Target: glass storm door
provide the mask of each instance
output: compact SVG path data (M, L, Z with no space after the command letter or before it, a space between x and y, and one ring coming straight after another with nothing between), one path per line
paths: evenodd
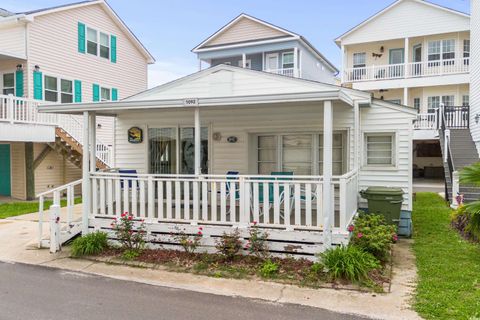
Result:
M188 127L190 128L180 128L180 174L195 174L195 147L194 143L195 139L195 132L194 128ZM208 174L208 128L202 126L201 131L201 151L200 158L201 170L201 174Z

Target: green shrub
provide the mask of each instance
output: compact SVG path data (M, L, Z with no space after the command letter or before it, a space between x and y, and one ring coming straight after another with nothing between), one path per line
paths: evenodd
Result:
M215 246L218 252L224 256L226 260L232 261L234 258L242 248L242 243L238 229L236 229L230 233L225 233L216 241Z
M477 241L480 239L480 214L472 214L468 208L468 206L460 205L456 210L452 211L451 218L451 224L453 228L457 229L460 234L465 238L470 240Z
M129 250L125 250L122 254L121 257L123 260L130 261L135 260L140 254L140 250L130 249Z
M97 231L80 237L75 239L72 244L71 251L71 256L77 257L87 255L95 255L100 253L108 247L108 243L107 234L104 232Z
M268 258L269 254L268 241L269 234L265 231L261 231L256 221L254 221L249 228L249 238L247 242L246 248L249 252L251 254L262 260Z
M375 256L378 260L385 261L389 259L391 246L397 239L396 231L396 227L392 225L388 225L385 221L384 217L380 215L360 213L354 223L355 224L348 229L352 232L351 244L358 247L367 252Z
M270 260L266 260L262 265L260 269L260 273L262 277L267 278L271 278L275 276L278 272L279 271L279 267L277 263L273 262Z
M354 282L363 280L368 278L368 273L372 270L380 267L379 263L373 255L355 246L341 246L327 250L320 254L320 262L329 276L334 280L339 279L345 279Z

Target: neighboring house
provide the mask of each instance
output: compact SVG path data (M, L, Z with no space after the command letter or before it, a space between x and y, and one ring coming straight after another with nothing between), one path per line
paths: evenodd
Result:
M335 40L342 53L342 66L341 79L342 85L356 89L369 91L377 98L411 107L419 112L415 126L413 150L413 177L435 178L446 179L447 195L451 194L451 182L453 172L471 161L478 160L478 156L472 147L472 140L468 132L469 126L478 124L469 120L470 45L470 15L421 0L398 0L379 12L348 31ZM446 155L451 153L454 159L447 159Z
M212 66L224 64L246 68L259 71L263 71L334 84L338 69L330 62L311 44L303 36L245 14L241 14L193 49L199 60L200 69L202 69L202 61Z
M172 234L184 229L189 233L195 233L201 225L208 236L201 244L213 250L215 238L237 226L243 236L247 236L245 227L255 221L269 232L269 247L277 253L286 253L313 259L320 250L349 241L348 227L360 207L359 191L369 186L386 185L403 188L404 194L403 211L412 211L411 143L416 112L411 108L373 98L370 93L334 85L221 64L133 96L122 101L65 105L39 106L42 115L52 115L58 113L83 114L85 124L93 121L95 113L116 116L114 158L117 166L130 172L96 172L93 160L83 168L83 231L101 229L111 233L111 220L126 210L146 220L152 245L168 242ZM94 158L95 148L91 148L83 155L85 163ZM95 127L88 127L86 139L94 135Z
M70 116L43 117L37 114L36 108L39 103L73 103L99 101L115 101L147 89L147 66L155 61L152 56L106 2L102 0L92 0L26 12L16 13L1 9L0 14L0 195L23 199L31 199L37 194L79 178L81 174L82 126L81 118ZM99 152L98 166L104 168L112 165L109 155L113 145L113 119L109 117L98 117L96 126L99 143L97 147Z

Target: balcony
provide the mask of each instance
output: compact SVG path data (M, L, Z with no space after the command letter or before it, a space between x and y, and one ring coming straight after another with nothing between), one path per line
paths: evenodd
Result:
M470 113L469 106L441 106L440 109L436 109L435 111L426 113L419 113L414 123L414 129L419 130L438 130L440 127L440 125L448 129L468 129L469 127Z
M267 72L281 75L291 77L301 77L300 74L300 70L295 68L282 68L278 69L266 69L263 71Z
M458 59L452 59L437 61L412 62L403 64L375 65L357 68L345 68L343 82L359 82L368 81L389 80L407 78L414 78L457 74L468 73L470 63L469 58L462 58Z

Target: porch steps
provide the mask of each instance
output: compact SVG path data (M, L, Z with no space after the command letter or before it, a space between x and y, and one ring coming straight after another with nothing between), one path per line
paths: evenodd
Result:
M49 145L52 149L66 157L69 161L77 167L81 168L82 166L83 148L82 144L73 137L66 131L60 127L57 127L55 130L56 138L54 143L50 143ZM104 162L97 157L96 163L97 169L107 169L108 167Z
M450 147L452 156L452 160L455 170L459 171L463 168L479 161L479 159L473 139L471 136L469 129L450 129ZM464 185L460 185L460 194L464 194L464 202L470 202L480 199L480 188ZM446 191L448 194L448 199L452 199L452 191L451 178L447 162L444 162L445 179L446 187ZM445 151L445 148L443 139L439 139L443 155Z

